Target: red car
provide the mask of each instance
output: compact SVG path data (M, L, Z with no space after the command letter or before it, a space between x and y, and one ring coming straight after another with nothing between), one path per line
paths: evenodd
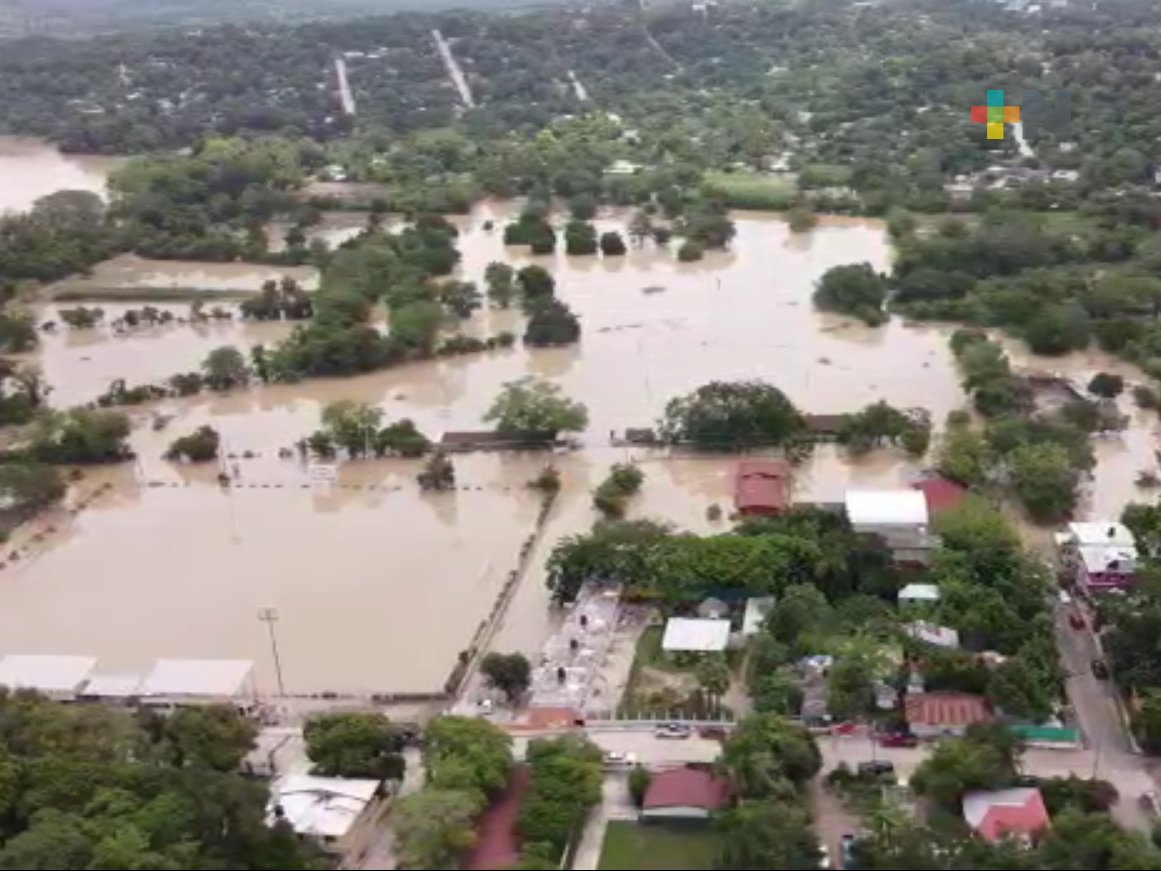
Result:
M918 746L919 742L918 736L910 733L884 733L877 736L880 745L886 747L890 747L913 748Z
M1074 612L1069 615L1069 623L1072 628L1076 630L1082 630L1087 626L1084 617L1078 612Z

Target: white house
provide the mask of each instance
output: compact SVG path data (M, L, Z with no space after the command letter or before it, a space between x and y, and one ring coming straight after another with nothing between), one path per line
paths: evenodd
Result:
M938 538L928 532L929 516L927 498L922 491L908 488L899 490L850 491L846 494L845 505L848 518L856 532L878 535L891 551L896 562L924 565L929 563L938 544Z
M97 658L82 656L40 655L9 655L0 660L0 685L13 690L27 689L36 691L59 700L71 700L77 697L96 665Z
M299 836L313 840L329 851L345 855L355 849L373 827L359 825L360 821L371 820L378 813L380 781L367 779L328 778L303 774L289 774L273 783L268 811L268 823L285 820Z
M663 650L667 652L692 652L703 653L724 651L728 645L730 630L730 621L723 619L706 619L672 618L667 621L662 643Z

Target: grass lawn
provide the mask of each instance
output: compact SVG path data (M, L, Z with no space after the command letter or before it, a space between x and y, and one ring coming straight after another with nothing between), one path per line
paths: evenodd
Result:
M609 822L598 868L610 871L666 871L711 869L717 850L717 835L708 829L681 830L655 825L641 825L633 821L615 820Z
M707 187L724 194L728 202L735 207L740 208L783 210L789 207L795 191L794 185L786 180L756 173L742 172L731 173L710 171L706 173L705 180Z

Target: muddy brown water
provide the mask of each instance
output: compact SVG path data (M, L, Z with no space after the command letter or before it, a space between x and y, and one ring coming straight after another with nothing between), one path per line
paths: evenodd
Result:
M59 190L82 190L105 195L107 175L124 163L125 158L100 156L64 155L41 140L21 137L0 136L0 213L8 211L25 211L39 198Z
M575 347L545 350L516 349L412 365L353 379L324 380L174 401L135 411L138 464L89 476L115 484L77 515L41 521L15 536L30 558L0 573L0 652L85 653L102 657L106 668L140 668L158 656L240 656L257 660L262 690L274 688L268 641L256 609L277 607L287 686L292 693L422 691L437 688L497 594L536 515L537 497L523 486L548 460L542 455L456 457L460 491L433 495L418 493L412 460L341 463L336 487L313 486L299 459L278 459L277 452L317 427L323 404L341 398L373 403L391 420L410 417L434 437L449 429L475 429L503 383L528 374L548 378L588 406L591 419L585 450L556 458L566 486L496 640L497 648L535 651L552 625L543 564L556 538L586 529L594 518L588 493L612 463L636 458L648 477L629 510L702 532L728 527L705 516L709 504L730 508L730 477L736 458L673 456L608 447L609 430L652 425L667 400L712 379L762 378L778 385L808 412L844 412L878 399L930 409L937 422L964 402L942 328L894 322L877 330L814 311L809 298L815 281L831 265L865 261L887 269L891 251L881 223L826 220L811 234L795 235L775 216L739 212L735 245L697 264L679 265L668 251L633 250L623 259L531 257L502 245L501 230L484 230L485 221L503 222L514 207L490 202L461 220L462 277L480 281L488 261L543 262L557 276L558 292L582 318L584 337ZM35 357L56 389L50 398L61 407L93 399L117 376L136 384L193 368L214 345L276 340L288 325L224 324L160 327L118 338L93 330L48 337ZM797 473L798 498L838 502L847 488L904 485L918 469L895 451L878 451L855 462L834 448L823 448ZM1127 434L1098 442L1100 465L1089 503L1094 516L1107 516L1141 493L1132 484L1138 470L1152 466L1156 418L1137 412ZM224 495L214 483L215 467L175 467L160 458L171 438L208 422L220 429L243 485ZM1099 369L1127 370L1099 354L1035 361L1012 345L1018 364L1065 371L1084 381ZM519 313L486 311L457 327L480 336L520 327ZM600 229L623 228L625 215L608 212L597 221ZM350 233L352 221L337 220L319 232ZM154 410L173 419L160 431L150 426Z

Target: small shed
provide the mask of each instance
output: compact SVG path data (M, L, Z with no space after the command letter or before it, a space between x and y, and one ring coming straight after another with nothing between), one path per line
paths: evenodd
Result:
M792 502L792 477L789 466L783 462L768 460L750 460L739 463L735 470L734 488L735 508L742 516L758 516L778 514L786 510Z
M0 685L13 690L34 690L48 696L63 700L75 699L97 664L97 658L82 656L46 655L28 655L12 654L4 657L0 662Z
M667 652L692 652L703 653L724 651L728 644L730 629L730 621L722 619L671 618L667 621L662 643L663 650Z

